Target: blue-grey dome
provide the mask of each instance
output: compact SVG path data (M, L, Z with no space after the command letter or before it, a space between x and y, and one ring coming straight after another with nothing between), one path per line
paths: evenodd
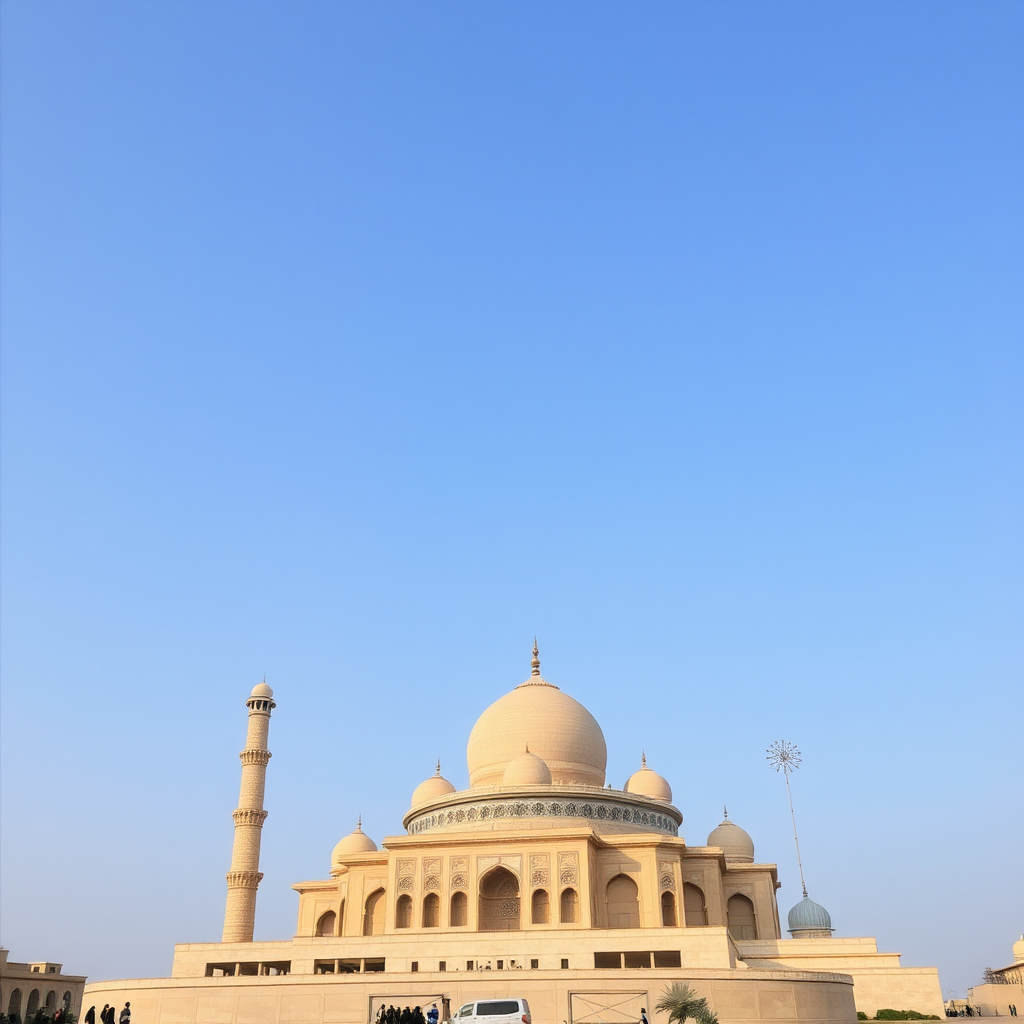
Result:
M826 932L830 934L833 930L829 913L821 906L806 896L788 912L788 929L791 934L810 932Z

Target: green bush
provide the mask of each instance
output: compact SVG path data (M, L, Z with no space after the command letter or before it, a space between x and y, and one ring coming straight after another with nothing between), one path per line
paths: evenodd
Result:
M878 1010L874 1019L878 1020L893 1021L913 1021L936 1020L941 1019L936 1015L925 1015L915 1010L897 1010L888 1008ZM867 1019L861 1018L858 1012L858 1019Z
M857 1011L857 1019L861 1021L865 1021L869 1019L866 1013L862 1011Z

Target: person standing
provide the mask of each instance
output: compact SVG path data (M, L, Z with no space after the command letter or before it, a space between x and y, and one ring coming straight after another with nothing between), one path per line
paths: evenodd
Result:
M125 1005L120 1014L118 1020L118 1024L130 1024L131 1020L131 1016L130 1003L126 1001ZM111 1018L113 1018L113 1008L111 1011Z
M84 1017L84 1024L95 1024L96 1013L94 1004L87 1011Z
M109 1004L105 1004L101 1012L100 1017L102 1024L110 1024L109 1018L109 1014L110 1008Z
M431 1006L426 1015L427 1024L438 1024L439 1016L439 1012L436 1003Z
M646 1009L642 1007L640 1013L640 1024L650 1024L647 1016Z

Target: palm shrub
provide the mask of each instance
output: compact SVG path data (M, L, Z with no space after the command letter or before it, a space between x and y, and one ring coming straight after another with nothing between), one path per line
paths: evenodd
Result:
M655 1005L656 1011L669 1013L669 1024L685 1024L686 1020L691 1018L698 1024L718 1024L717 1015L709 1006L705 997L699 996L688 984L674 983L665 990L664 996Z

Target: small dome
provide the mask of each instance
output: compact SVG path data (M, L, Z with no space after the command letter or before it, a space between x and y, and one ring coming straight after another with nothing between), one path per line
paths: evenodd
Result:
M527 745L524 753L510 761L505 770L502 781L502 785L507 786L552 785L552 775L545 761L540 757L530 752Z
M670 785L665 778L647 767L646 756L642 753L642 764L640 769L631 776L624 786L624 792L645 796L668 803L672 802L672 793Z
M361 830L361 819L355 830L340 841L333 850L331 860L333 868L340 863L344 863L344 859L350 855L374 852L378 849L376 843Z
M1024 963L1024 934L1022 934L1019 940L1014 943L1012 949L1015 963Z
M729 861L750 863L754 862L754 844L748 833L728 819L726 811L726 818L709 834L706 846L721 848L727 862Z
M789 933L795 936L812 937L808 934L813 932L816 937L830 936L833 930L829 913L818 904L811 900L805 895L803 899L789 911L788 917Z
M273 691L265 680L255 686L251 692L251 698L273 698Z
M456 792L456 787L440 775L440 762L438 762L435 774L419 784L413 793L410 806L415 807L440 797Z

